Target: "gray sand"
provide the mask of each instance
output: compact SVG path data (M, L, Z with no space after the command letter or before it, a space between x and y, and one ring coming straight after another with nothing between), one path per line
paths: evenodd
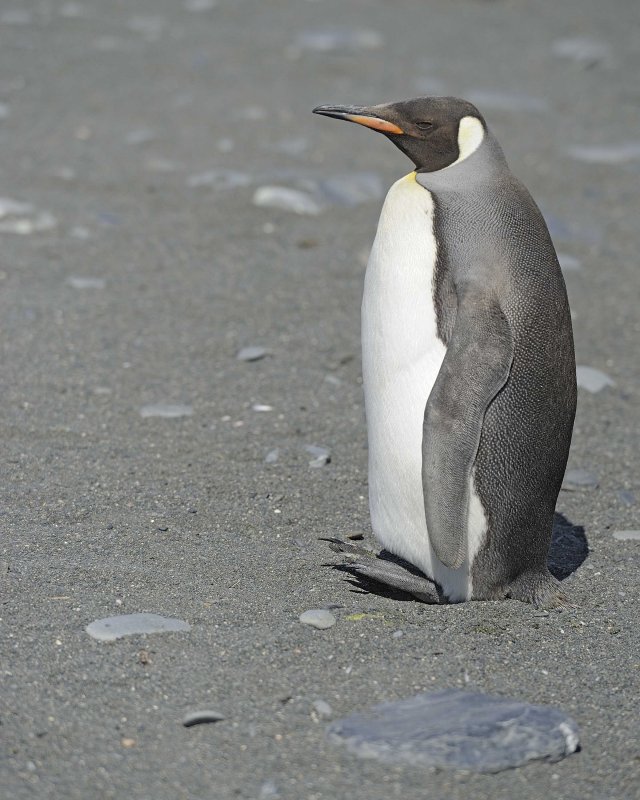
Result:
M639 506L620 501L620 491L638 497L638 161L631 146L608 164L568 156L573 148L611 148L637 140L638 17L636 0L482 1L221 0L214 6L168 0L109 3L23 0L0 8L0 196L15 202L0 219L0 316L3 348L1 601L0 782L5 797L72 800L210 798L513 800L633 798L640 784L638 739L640 542L616 540L612 531L637 530ZM550 217L557 247L580 262L582 271L567 272L579 363L602 370L616 383L595 395L581 389L570 467L597 473L599 489L561 494L557 511L585 531L591 554L564 583L574 606L546 615L515 602L426 607L403 596L367 593L327 566L334 556L319 538L364 531L366 546L373 546L367 510L366 455L359 350L359 309L363 272L381 201L330 204L314 217L251 204L256 189L273 184L299 190L345 172L377 175L386 187L411 166L382 136L309 113L317 103L372 103L410 97L419 85L492 98L486 113L512 165ZM440 773L361 760L328 742L318 700L340 717L417 693L460 687L561 708L579 725L582 751L556 764L539 763L495 775ZM190 621L191 631L96 642L84 630L95 619L143 611ZM301 612L328 607L338 622L327 631L300 624ZM212 707L226 717L214 725L182 726L186 713ZM191 416L142 418L140 409L157 405L192 408ZM312 469L306 444L330 449L331 462ZM260 345L270 357L247 363L235 358L243 347ZM224 169L227 178L189 186L189 177ZM74 288L78 276L103 288Z

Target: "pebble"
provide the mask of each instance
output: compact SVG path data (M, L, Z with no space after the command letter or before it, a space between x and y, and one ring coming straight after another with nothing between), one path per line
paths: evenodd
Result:
M578 365L576 371L578 387L582 388L592 393L597 393L607 386L616 386L615 382L605 373L597 369L588 366Z
M599 483L597 476L584 469L571 469L566 471L561 488L567 491L573 491L583 489L594 489L598 487Z
M4 120L8 118L10 114L10 110L8 105L5 103L0 102L0 120Z
M193 408L191 405L158 403L154 404L146 405L140 408L140 415L144 418L160 417L161 418L177 418L193 415Z
M623 504L627 506L631 506L635 505L636 499L633 493L627 490L620 490L618 493L618 497Z
M260 346L247 346L239 350L236 356L237 360L248 362L259 361L267 355L267 350Z
M267 207L287 211L301 215L318 215L324 211L324 205L310 194L299 190L281 186L273 186L269 185L258 188L255 192L252 199L253 204L260 207Z
M187 185L192 188L209 187L216 189L234 189L249 186L252 182L251 176L240 171L221 168L217 168L192 175L187 179Z
M613 532L613 537L617 540L627 540L640 541L640 530L622 530Z
M560 266L563 272L563 273L570 272L578 272L582 271L582 264L579 259L571 255L559 251L557 254Z
M219 721L224 720L225 716L219 712L210 710L198 710L200 711L189 712L183 719L182 724L186 727L190 727L201 724L212 723Z
M328 28L322 30L303 32L296 37L294 48L300 50L321 53L326 53L342 51L353 52L377 49L383 46L384 41L382 36L378 31L368 29Z
M640 160L640 141L629 141L617 144L592 146L573 146L567 149L567 152L572 158L589 163L614 165L626 163L632 161Z
M333 710L329 703L320 699L313 702L312 705L313 709L317 715L321 719L330 719L333 715Z
M315 457L309 461L309 466L313 468L320 468L331 462L331 454L329 449L321 446L313 445L305 445L305 451Z
M85 627L87 634L100 641L113 641L119 638L129 635L182 631L188 631L192 628L188 623L180 619L165 617L151 613L135 613L137 614L121 615L96 620Z
M252 405L252 410L256 412L269 412L273 410L273 406L266 404L257 403Z
M48 231L56 228L58 223L56 218L48 212L37 212L33 218L19 217L0 220L0 232L5 233L12 233L22 235L29 235L33 233ZM4 215L0 214L0 217Z
M558 39L552 43L552 52L556 57L572 61L586 67L595 65L602 62L609 62L611 57L611 49L609 45L602 41L587 37L570 37Z
M72 276L67 279L67 283L73 288L78 289L104 289L106 284L104 279L92 277L78 277Z
M261 785L259 796L259 800L269 800L272 798L278 798L281 796L278 788L276 784L273 780L267 780Z
M280 452L279 448L274 448L267 453L265 459L265 463L272 464L277 462L279 457Z
M511 699L453 689L418 695L399 701L382 704L330 724L327 731L331 741L345 745L348 750L360 756L386 763L493 773L523 765L534 760L559 760L575 751L579 743L577 727L574 721L559 710L549 706L532 705Z
M218 5L217 0L185 0L184 5L185 10L196 13L200 13L208 11L214 8Z
M308 625L321 630L327 629L333 627L336 623L336 619L332 613L325 609L314 609L303 612L299 617L299 621L303 624Z
M480 108L487 108L492 110L501 111L545 112L549 110L549 103L543 98L529 95L522 93L512 93L489 90L469 90L462 96L467 97L473 103Z
M311 191L321 206L328 204L345 207L354 207L360 204L378 200L384 195L385 187L380 176L372 172L360 172L342 175L332 176L328 178L317 180L307 180L303 182L304 187Z

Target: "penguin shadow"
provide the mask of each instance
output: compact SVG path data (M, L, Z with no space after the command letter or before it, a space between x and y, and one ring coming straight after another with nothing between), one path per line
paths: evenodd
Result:
M555 511L554 516L552 537L548 559L548 569L557 580L564 581L578 569L588 557L589 549L584 527L573 523L561 513ZM409 601L416 602L416 598L407 592L385 585L361 575L354 575L349 569L349 564L325 564L347 576L346 581L353 587L352 592L359 594L374 594L378 596L403 602ZM423 573L413 565L388 551L383 550L377 555L378 559L395 563L417 576L424 577Z

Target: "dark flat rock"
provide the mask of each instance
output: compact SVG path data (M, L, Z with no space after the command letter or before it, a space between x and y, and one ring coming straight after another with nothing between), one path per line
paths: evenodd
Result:
M381 704L363 713L357 713L328 725L327 733L332 742L344 744L354 754L388 763L409 763L416 766L455 769L478 772L496 772L520 766L534 760L558 761L578 748L578 733L576 723L557 708L529 704L510 699L450 689L434 693L417 695L401 701Z

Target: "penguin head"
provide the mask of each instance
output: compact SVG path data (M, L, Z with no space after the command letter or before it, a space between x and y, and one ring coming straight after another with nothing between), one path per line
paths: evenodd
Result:
M419 172L435 172L467 158L480 146L487 132L486 123L476 107L469 102L455 97L421 97L401 102L369 106L319 106L313 109L314 113L354 122L382 133L412 160Z

